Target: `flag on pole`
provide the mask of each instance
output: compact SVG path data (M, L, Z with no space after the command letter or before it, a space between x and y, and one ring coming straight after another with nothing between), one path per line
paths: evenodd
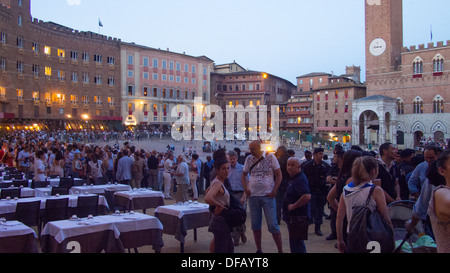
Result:
M103 25L99 17L99 27L103 27Z
M433 40L433 34L432 29L432 25L430 25L430 31L431 39L431 43Z

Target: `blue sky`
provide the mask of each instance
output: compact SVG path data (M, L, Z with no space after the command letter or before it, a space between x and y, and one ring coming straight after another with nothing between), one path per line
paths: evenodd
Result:
M194 56L204 55L221 64L235 61L248 69L264 71L286 79L296 84L296 77L310 72L345 73L345 65L355 65L365 69L364 0L281 0L277 1L259 0L134 0L31 0L31 13L33 17L46 21L50 21L82 31L92 31L150 47L165 49ZM444 11L450 11L450 0L404 0L404 46L430 43L430 26L432 26L434 42L450 40L450 25ZM98 23L99 17L104 27L99 28Z

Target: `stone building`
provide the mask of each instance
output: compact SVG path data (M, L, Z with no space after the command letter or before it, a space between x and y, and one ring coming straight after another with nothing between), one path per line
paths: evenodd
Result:
M345 143L351 142L352 136L352 104L353 100L366 97L366 89L364 84L360 83L360 67L354 66L348 66L344 75L336 75L320 72L315 72L297 77L297 91L292 98L287 104L287 111L286 111L288 131L295 132L295 128L298 128L300 134L313 135L331 141Z
M272 118L273 114L271 111L272 106L276 106L278 111L274 121L279 122L279 112L283 110L279 106L287 101L296 90L296 86L290 82L274 75L264 72L248 70L234 62L234 63L215 66L215 70L211 75L211 90L214 95L212 102L224 110L228 108L237 109L245 115L245 125L246 134L258 133L262 130L265 132L270 132L272 127ZM258 114L262 106L267 107L267 117L261 117L257 114L255 119L250 117L248 113L249 109L255 109ZM225 122L227 118L226 110L223 118ZM250 122L256 124L256 126L250 126ZM234 132L242 135L244 132Z
M164 50L152 48L132 43L121 42L121 55L122 63L121 67L122 91L122 111L121 115L125 121L125 125L141 125L148 126L152 129L159 129L168 130L178 118L171 115L173 107L179 107L179 105L186 105L194 112L195 98L200 99L203 107L209 105L211 97L210 92L211 73L213 68L213 61L205 56L196 57Z
M403 7L402 0L380 0L376 1L365 1L366 38L366 74L367 98L354 101L353 114L354 133L353 144L358 145L378 145L388 141L399 145L400 148L413 148L421 145L421 141L430 140L436 143L446 141L450 136L450 103L450 80L448 70L448 61L450 57L450 41L424 44L406 47L403 44Z

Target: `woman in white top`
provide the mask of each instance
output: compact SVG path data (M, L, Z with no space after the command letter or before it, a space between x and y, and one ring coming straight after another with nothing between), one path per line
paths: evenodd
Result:
M47 170L45 165L44 163L46 156L45 158L45 154L42 150L38 150L40 151L36 152L36 157L34 163L34 181L45 181L46 179Z
M51 162L49 167L50 169L49 175L56 175L60 177L64 177L64 161L63 156L61 151L57 151Z
M103 177L102 172L102 161L99 160L99 156L98 155L94 153L91 157L91 161L88 163L90 171L89 172L89 178L93 180L95 184Z
M230 194L223 184L228 177L229 173L229 162L224 158L213 162L216 170L216 177L211 183L205 194L205 202L214 207L214 210L210 222L209 229L214 235L214 253L234 253L234 244L231 233L232 229L226 222L224 217L219 214L230 205Z
M346 249L346 245L344 241L343 230L343 222L345 217L347 216L347 222L350 223L352 216L352 209L356 206L361 206L365 204L370 191L373 185L372 181L378 176L378 164L375 158L369 156L365 156L356 159L353 165L352 174L353 182L345 186L339 203L336 226L337 230L338 248L341 253L344 253ZM377 208L381 215L392 227L392 225L389 215L384 192L381 187L376 186L371 199L369 202L369 208L373 211ZM349 232L349 225L346 232Z

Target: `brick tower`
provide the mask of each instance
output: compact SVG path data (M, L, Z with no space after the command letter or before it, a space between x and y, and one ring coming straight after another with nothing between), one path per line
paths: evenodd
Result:
M378 74L394 72L398 70L401 63L401 55L403 44L403 31L402 8L402 0L365 0L366 48L366 72L367 82L376 79Z

